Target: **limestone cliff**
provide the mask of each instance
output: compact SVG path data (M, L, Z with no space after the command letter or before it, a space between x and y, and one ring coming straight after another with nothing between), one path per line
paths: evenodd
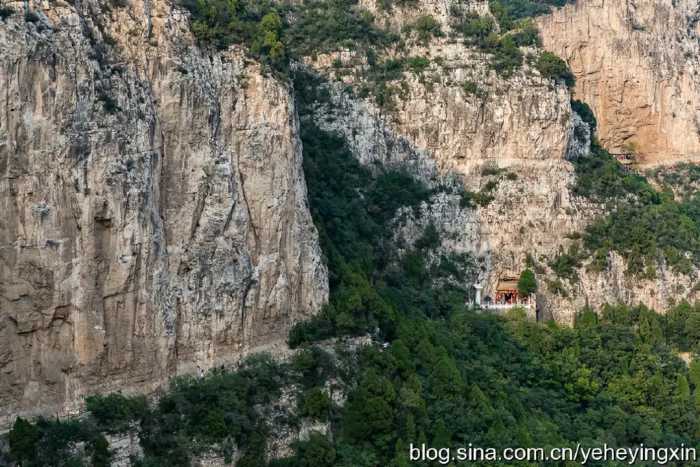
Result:
M0 426L17 414L70 412L78 407L84 394L107 391L149 391L175 375L236 360L250 350L283 343L290 324L316 311L327 298L327 275L306 200L297 117L289 85L268 75L236 49L220 52L203 51L194 44L186 15L166 0L99 1L58 1L30 1L31 14L16 13L0 23L0 270ZM24 11L24 1L8 4L18 12Z
M700 4L694 0L581 0L539 20L545 48L553 51L569 62L577 79L575 96L591 105L598 118L600 140L612 152L621 154L635 153L638 164L646 166L700 160L700 49Z

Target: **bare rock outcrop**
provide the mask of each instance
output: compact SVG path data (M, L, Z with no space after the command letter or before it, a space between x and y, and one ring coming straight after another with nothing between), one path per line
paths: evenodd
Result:
M638 165L649 166L685 161L700 162L700 32L700 6L696 0L580 0L540 19L539 23L545 48L558 54L569 63L577 79L575 96L591 105L598 119L600 140L611 152L621 154L635 153Z
M194 43L186 16L166 0L133 0L125 4L118 2L30 2L31 15L23 16L24 2L9 3L18 12L0 24L0 275L0 425L6 426L17 414L66 413L78 409L83 395L107 391L150 391L174 375L236 361L249 351L283 343L291 324L315 312L327 299L327 275L307 204L296 113L289 86L268 75L236 49L220 52L201 51Z

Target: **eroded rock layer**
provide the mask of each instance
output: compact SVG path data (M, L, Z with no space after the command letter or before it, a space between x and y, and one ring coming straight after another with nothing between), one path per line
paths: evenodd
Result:
M308 211L296 112L289 87L264 73L235 49L212 54L195 47L185 15L165 0L134 0L122 8L103 2L31 2L37 18L28 22L19 13L0 23L0 314L0 424L6 424L14 414L64 412L76 409L85 393L121 390L151 390L173 375L234 361L250 350L283 343L290 324L316 311L327 298L327 278L313 224ZM15 2L15 9L22 12L23 2Z

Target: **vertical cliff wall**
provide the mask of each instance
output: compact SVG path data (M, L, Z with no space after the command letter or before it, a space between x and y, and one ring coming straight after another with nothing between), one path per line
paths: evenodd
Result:
M569 63L577 79L575 97L590 104L598 117L600 141L613 153L635 153L639 164L648 166L683 161L700 161L700 34L700 6L696 0L579 0L574 4L558 10L539 21L545 48L557 53Z
M17 414L63 412L77 408L82 395L99 391L150 390L175 374L230 362L250 351L283 342L290 324L316 311L327 298L327 277L307 203L296 114L289 86L269 76L237 50L207 53L194 46L186 16L164 0L135 0L128 2L29 2L33 12L25 17L23 1L8 4L18 12L0 24L0 248L0 426Z

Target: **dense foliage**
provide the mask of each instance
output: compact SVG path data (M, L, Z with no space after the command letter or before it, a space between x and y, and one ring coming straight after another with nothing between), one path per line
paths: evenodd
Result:
M628 200L642 204L660 204L661 196L647 181L644 177L624 166L598 144L594 142L592 146L590 157L581 158L575 162L576 176L575 194L591 198L599 202L616 204L623 200Z
M142 466L184 466L205 448L231 453L236 445L245 451L238 465L262 466L272 418L269 408L284 384L299 384L301 395L298 410L287 423L298 428L295 415L330 421L334 435L331 439L320 434L295 445L294 457L272 462L273 467L407 465L407 443L425 442L438 447L470 442L483 446L568 446L580 441L583 446L614 445L695 446L700 395L700 367L694 363L689 370L670 350L679 338L697 344L700 340L700 309L683 303L666 318L644 308L606 307L600 317L587 310L579 315L573 328L544 325L513 318L506 320L465 310L455 310L446 318L398 319L397 333L386 351L374 346L363 348L355 357L343 358L337 368L327 353L313 346L302 351L290 365L282 366L262 358L249 362L237 373L214 372L201 379L178 380L160 402L136 418L146 456ZM18 419L10 436L13 455L24 455L25 465L83 465L80 459L69 454L70 447L86 437L80 421L54 422L56 433L47 436L43 420L35 425ZM330 377L339 378L350 395L343 408L332 404L322 387ZM89 459L86 465L105 465Z
M268 407L273 400L279 396L282 385L289 382L284 366L262 356L249 360L244 367L235 373L213 372L203 379L185 378L176 380L167 394L159 400L157 405L141 419L141 443L147 456L144 465L189 465L189 459L208 446L217 445L224 455L230 458L236 445L246 447L245 453L238 463L241 467L254 467L264 463L266 445L265 441L268 433L264 415L270 413L259 407Z
M40 418L32 423L18 416L8 437L11 457L23 467L43 467L47 466L66 467L75 467L84 465L84 461L94 467L109 467L111 457L105 437L99 432L91 421L65 420L51 420ZM79 449L79 444L83 444L83 448Z
M625 167L606 151L594 142L591 156L575 161L577 180L574 192L607 205L610 214L602 217L588 227L583 237L584 245L594 256L593 268L603 269L608 265L609 251L615 251L627 259L629 273L654 278L659 261L681 272L690 272L692 266L700 264L700 197L696 195L679 201L670 193L657 191L644 177Z
M126 397L121 394L115 393L104 397L98 396L90 396L86 398L86 409L91 412L97 422L98 426L108 432L122 432L127 430L132 422L137 419L145 413L147 409L147 402L145 397Z
M489 0L489 6L491 11L500 25L505 31L516 27L519 20L549 13L552 7L561 7L568 3L572 3L576 0Z
M554 54L546 51L541 53L536 62L535 66L540 72L542 76L564 84L569 87L573 87L575 83L575 78L568 66L566 62Z
M362 51L380 49L398 40L394 35L374 26L372 14L359 8L356 0L312 0L299 3L292 12L295 19L289 23L283 39L295 58L316 53L333 51L343 48Z
M504 19L507 15L502 8L498 7L502 13L501 17L500 31L493 19L489 16L481 16L473 12L462 12L458 10L453 11L454 23L454 30L463 36L465 41L469 45L474 46L491 55L491 66L499 75L507 77L522 66L525 57L519 47L542 45L538 30L534 22L528 17L533 15L519 16L517 21L510 16L508 20ZM565 84L573 87L574 78L566 62L550 52L542 52L537 59L534 64L543 76ZM548 6L538 3L539 7L544 8L548 11ZM503 21L508 22L505 28Z
M241 43L249 45L251 52L256 56L267 61L276 66L280 66L284 63L285 53L284 46L281 41L282 19L271 1L245 0L182 0L182 4L192 13L192 29L197 38L201 41L210 43L220 48L225 48L232 44Z
M192 16L192 29L195 35L202 43L224 48L234 44L245 45L254 56L278 71L286 71L289 59L338 49L344 47L365 50L386 45L394 41L395 37L373 26L370 13L358 8L354 0L312 0L289 6L269 0L179 0L182 5L189 10Z
M368 67L364 70L360 94L372 93L381 107L391 108L397 88L388 82L401 79L403 71L409 70L420 73L427 65L417 68L410 66L410 60L399 55L387 60L376 59L389 45L400 45L402 40L413 35L422 42L443 34L440 23L431 15L422 15L403 29L401 37L375 26L373 15L357 6L357 0L311 0L290 4L277 3L267 0L260 2L249 0L179 0L192 14L192 30L201 43L223 48L233 44L242 44L260 61L279 73L287 73L289 60L347 48L366 54ZM541 44L535 23L525 18L549 8L548 4L541 4L536 8L522 5L536 4L526 0L512 4L506 0L492 5L499 10L499 19L508 18L508 29L501 22L500 33L490 17L455 11L455 30L464 37L467 43L477 46L492 56L491 66L498 74L507 77L523 65L523 54L519 47ZM543 75L571 85L573 78L565 63L551 54L543 53L535 64ZM386 10L396 6L409 6L411 1L398 1L381 4Z

